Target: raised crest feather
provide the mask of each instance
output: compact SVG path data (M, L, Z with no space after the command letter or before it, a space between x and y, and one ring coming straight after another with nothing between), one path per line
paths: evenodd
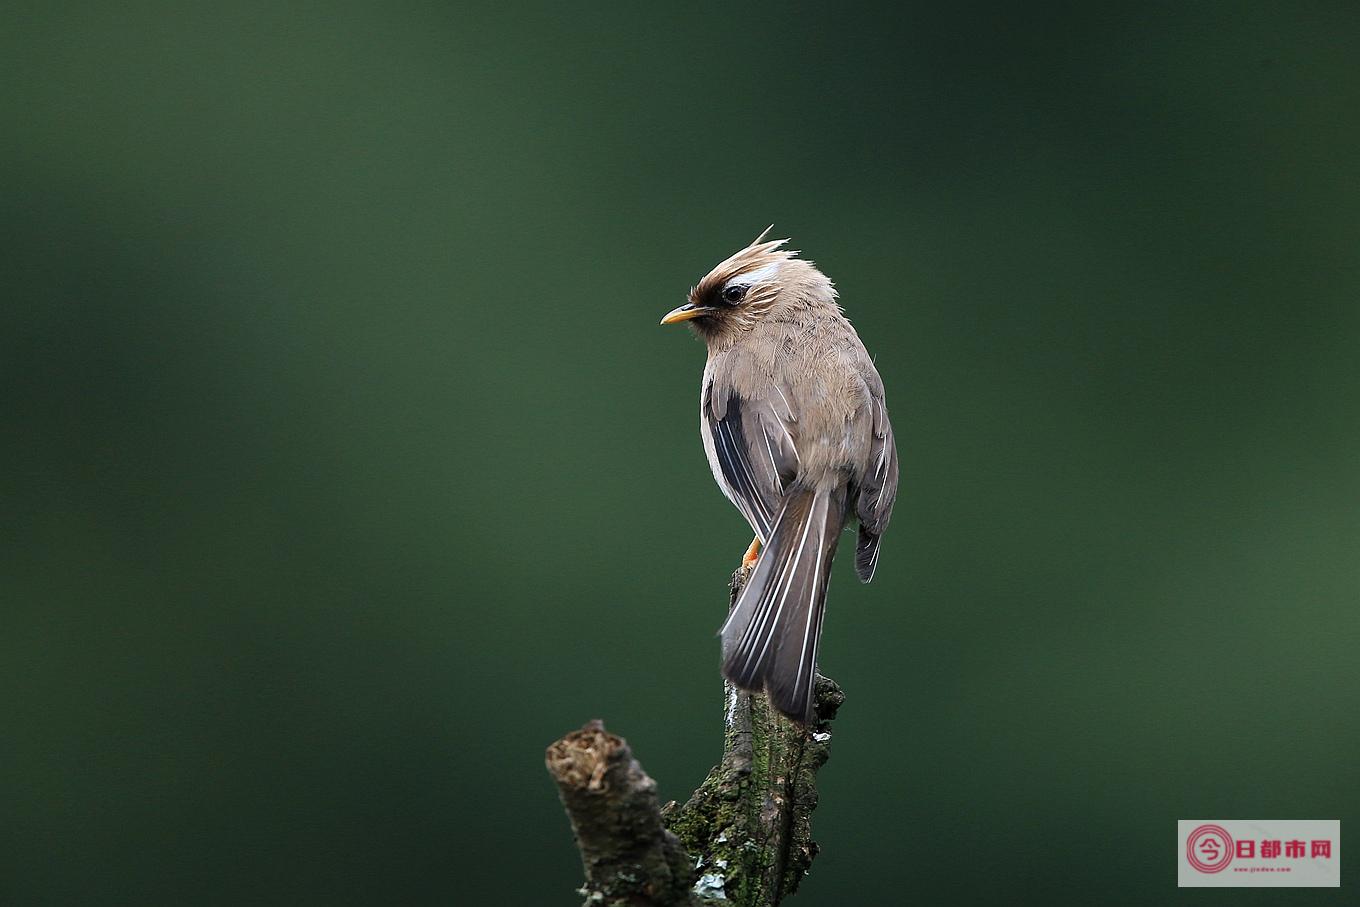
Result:
M772 223L747 246L741 249L716 266L690 291L689 300L696 305L710 299L730 281L738 276L759 272L763 275L773 274L781 263L797 256L797 250L782 249L789 239L764 240L773 228Z

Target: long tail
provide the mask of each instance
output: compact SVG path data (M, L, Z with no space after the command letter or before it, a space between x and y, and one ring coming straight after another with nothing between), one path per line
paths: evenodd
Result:
M754 691L766 689L775 708L798 721L808 721L825 598L831 565L845 517L844 493L830 493L799 489L788 492L764 550L721 631L724 657L723 673L734 685Z

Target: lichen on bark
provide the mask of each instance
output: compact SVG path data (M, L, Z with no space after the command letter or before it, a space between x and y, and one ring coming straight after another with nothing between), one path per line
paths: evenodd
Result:
M586 907L597 905L725 905L729 907L771 907L796 891L819 849L811 836L811 814L818 802L816 775L829 756L831 723L845 697L835 682L818 674L814 691L814 720L804 726L774 711L763 693L749 693L725 684L723 757L685 804L657 807L654 782L642 771L625 742L594 721L548 748L547 763L573 825L586 873ZM729 605L734 602L750 572L741 569L732 576Z
M721 891L727 902L743 905L772 905L796 891L818 850L811 836L811 813L819 800L814 776L829 757L830 723L844 698L837 684L819 675L815 695L816 720L804 728L773 711L764 696L728 689L730 705L723 758L684 805L663 809L665 823L691 854L699 854L698 872L722 879ZM710 882L707 894L712 897L718 887Z

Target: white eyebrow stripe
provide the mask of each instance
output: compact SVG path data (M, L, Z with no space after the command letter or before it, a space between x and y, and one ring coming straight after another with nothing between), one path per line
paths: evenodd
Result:
M777 276L783 261L775 261L755 270L741 274L729 280L726 286L749 286L769 280Z

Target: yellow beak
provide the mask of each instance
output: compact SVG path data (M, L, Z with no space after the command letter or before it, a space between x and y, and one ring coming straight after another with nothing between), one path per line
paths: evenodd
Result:
M700 306L689 302L672 310L663 317L660 324L665 325L685 321L708 314L714 310L710 307Z

